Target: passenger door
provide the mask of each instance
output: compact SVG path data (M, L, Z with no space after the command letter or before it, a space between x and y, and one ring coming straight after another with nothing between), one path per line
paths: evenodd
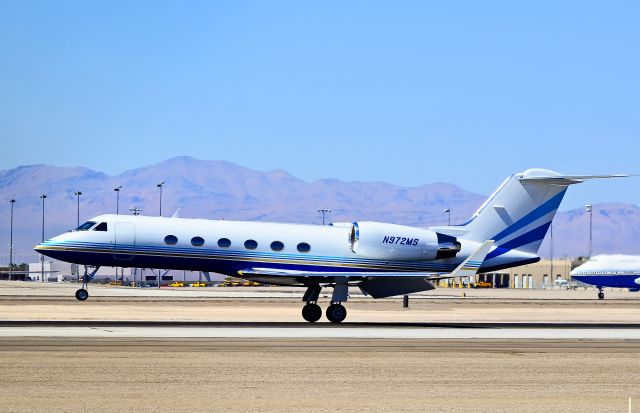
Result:
M135 228L133 223L127 223L119 222L115 224L114 256L114 259L126 261L132 260L135 252Z

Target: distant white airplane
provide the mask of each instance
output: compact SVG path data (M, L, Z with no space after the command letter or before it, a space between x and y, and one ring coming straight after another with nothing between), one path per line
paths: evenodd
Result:
M598 295L598 299L604 299L603 287L626 288L635 292L640 291L640 256L624 255L598 255L593 257L588 261L571 271L570 276L575 280L588 284L596 286L599 290Z
M348 286L356 285L366 294L379 298L434 289L433 280L472 275L478 271L487 272L536 262L540 259L537 252L569 185L593 178L610 178L624 175L566 176L545 169L531 169L508 177L471 217L462 225L422 228L375 222L336 223L327 226L256 222L113 215L101 215L90 220L73 231L59 235L36 246L35 250L55 259L85 265L84 285L76 293L77 300L87 300L88 293L85 287L101 266L164 268L218 273L270 284L306 287L302 314L305 321L314 322L321 318L323 312L317 303L322 286L333 286L332 301L325 312L329 320L337 324L346 318L346 309L341 305L348 300ZM87 266L97 267L90 274Z

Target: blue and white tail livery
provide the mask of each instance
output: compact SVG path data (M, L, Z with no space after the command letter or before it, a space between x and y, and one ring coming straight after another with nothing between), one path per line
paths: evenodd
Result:
M303 316L306 321L315 322L321 318L322 312L317 302L322 287L333 287L331 303L325 313L331 322L341 322L346 316L346 309L340 304L348 300L348 286L358 286L363 292L376 298L434 289L433 280L454 277L467 277L483 271L491 271L539 261L537 252L569 185L595 178L609 178L625 175L585 176L566 176L545 169L530 169L507 178L465 224L453 226L422 228L376 222L335 223L328 226L257 222L114 215L97 216L73 231L59 235L36 246L36 251L56 259L84 265L86 269L83 287L75 295L80 301L89 297L85 285L100 266L158 268L212 272L273 284L305 287Z
M431 228L439 232L455 236L463 240L480 242L487 239L494 239L495 247L486 257L481 269L483 273L539 261L537 253L566 192L568 185L580 183L589 179L623 177L627 175L564 176L556 172L542 169L529 169L524 172L515 174L505 180L471 217L467 222L459 226Z

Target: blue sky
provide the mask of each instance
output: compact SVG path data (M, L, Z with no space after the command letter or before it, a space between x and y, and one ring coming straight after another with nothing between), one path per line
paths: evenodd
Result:
M307 181L331 177L346 180L379 180L408 186L445 180L477 193L489 194L506 175L531 167L545 167L568 173L640 172L640 3L634 1L436 2L325 1L321 2L283 1L121 1L4 1L0 5L0 134L4 148L0 153L0 170L24 164L43 163L64 166L86 166L112 174L179 155L226 160L260 170L283 169ZM640 177L617 182L593 183L570 190L563 209L591 202L622 201L640 204Z

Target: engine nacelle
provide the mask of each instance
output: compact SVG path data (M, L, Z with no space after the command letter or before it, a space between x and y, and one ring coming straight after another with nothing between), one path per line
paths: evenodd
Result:
M427 261L454 257L461 250L461 245L455 237L435 232L431 230L392 224L373 222L358 222L352 224L352 229L350 239L352 251L358 255L368 258L395 260L422 260Z

